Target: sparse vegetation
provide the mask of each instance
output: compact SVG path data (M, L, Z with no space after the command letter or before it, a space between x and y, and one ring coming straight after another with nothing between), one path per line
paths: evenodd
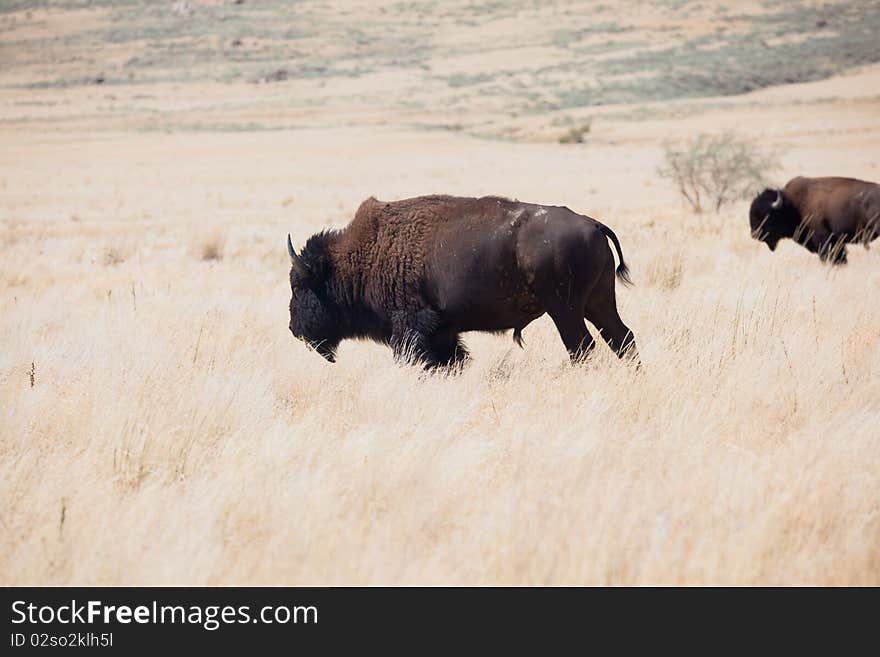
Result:
M196 246L196 250L200 259L206 261L218 261L223 259L226 242L226 237L225 232L219 229L215 229L204 237Z
M377 84L368 93L374 102L401 110L415 103L439 114L452 105L465 114L457 118L471 134L500 136L505 128L482 124L483 111L533 114L569 108L741 93L772 85L817 80L852 67L880 61L880 3L851 0L819 5L802 1L737 11L717 12L698 3L684 3L674 16L654 27L634 24L638 9L618 6L573 5L567 12L555 12L553 4L515 0L500 7L492 3L451 2L440 11L423 2L404 2L383 8L382 21L362 21L355 12L325 16L329 6L310 0L290 4L274 0L256 4L105 1L50 3L54 10L78 11L95 8L106 12L106 20L68 31L58 38L17 29L35 23L22 17L18 2L0 7L0 19L17 27L6 31L8 65L34 72L31 80L9 82L12 86L41 90L101 84L111 89L162 82L213 82L218 83L311 81L320 86L324 80L367 77L394 71L414 81L406 92L389 95ZM478 33L499 16L520 20L527 28L522 35L485 43ZM484 53L512 55L491 70L454 68L455 73L435 74L447 60L481 59ZM446 21L457 24L457 39L437 41L419 38L419 32ZM346 102L344 96L295 92L295 101L300 108L331 102ZM523 46L554 50L553 58L533 61L514 55ZM683 27L692 13L715 23L715 28L690 34ZM67 56L47 67L44 57L61 45ZM95 42L126 55L108 60ZM574 20L580 11L590 13L585 26ZM424 125L443 123L439 117L425 118ZM532 24L546 26L536 39Z
M103 257L103 264L106 266L115 266L125 261L125 256L121 248L115 247L109 247L105 249Z
M564 144L583 143L585 135L589 134L592 125L590 121L571 128L562 135L558 140L560 144Z
M721 210L722 206L735 200L743 199L754 193L770 173L779 167L776 156L760 147L751 140L745 139L732 131L719 134L700 134L682 144L666 143L665 148L665 160L658 170L659 175L671 181L693 210L700 214L708 203L717 212Z
M454 88L478 85L493 79L492 75L482 73L470 75L464 74L455 74L446 78L447 83L449 86Z

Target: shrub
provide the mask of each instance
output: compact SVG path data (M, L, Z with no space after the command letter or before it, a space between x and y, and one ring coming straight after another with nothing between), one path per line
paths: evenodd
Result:
M578 126L573 127L561 136L560 136L558 140L560 144L583 143L584 141L584 136L590 132L591 128L591 122L589 121Z
M223 259L226 245L226 236L224 232L218 228L213 230L207 234L195 239L193 246L196 256L202 260L207 261L218 261Z
M658 169L659 175L672 181L695 212L702 212L706 203L711 203L717 213L723 205L735 200L747 197L760 187L767 174L779 167L776 155L731 132L719 134L700 134L690 141L680 145L669 143L665 144L665 162Z
M114 266L124 262L126 258L122 250L117 247L109 247L105 249L103 256L103 264L106 266Z

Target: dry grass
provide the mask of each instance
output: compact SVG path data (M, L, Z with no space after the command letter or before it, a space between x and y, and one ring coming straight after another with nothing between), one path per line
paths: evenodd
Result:
M684 257L680 250L670 250L656 254L649 263L646 272L648 285L657 285L664 289L671 290L676 288L681 284L684 273Z
M207 261L218 261L223 259L226 245L226 234L220 228L216 228L205 235L193 239L193 251L196 256L202 260Z
M131 216L132 255L110 268L91 256L90 233L114 235L117 222L26 222L2 263L0 410L0 571L4 583L880 583L880 479L877 475L880 444L880 319L872 300L880 289L876 252L854 251L849 267L832 272L791 244L772 255L749 239L743 206L725 216L721 233L695 233L691 213L623 206L601 212L620 235L638 286L620 292L621 312L639 337L645 367L640 373L621 365L603 348L586 368L571 368L551 324L544 319L525 330L526 350L516 350L508 337L468 336L476 361L458 377L430 376L394 365L387 349L367 344L344 344L337 365L326 364L287 334L285 232L299 240L334 216L340 224L362 196L305 180L295 194L316 210L279 209L291 186L269 176L248 221L241 222L236 258L210 269L188 252L187 236L199 231L203 189L215 189L223 171L210 169L208 155L188 166L203 173L163 201L182 222L138 221L145 208L164 214L137 176L121 181L118 198ZM370 147L350 176L381 189L380 177L412 174L427 187L447 162L401 161L391 173L376 164L385 156ZM217 212L237 213L255 176L229 189ZM52 148L31 166L18 168L21 184L51 165ZM515 168L501 168L486 185L519 184ZM494 162L515 145L473 144ZM532 150L529 161L554 161L562 146ZM313 177L339 174L310 156ZM553 199L543 179L528 198ZM237 146L265 153L265 146L242 136ZM36 216L56 201L43 195L31 211ZM563 165L558 172L568 184L581 174ZM163 156L151 164L160 172L176 166ZM31 263L38 251L54 253L50 262ZM472 183L465 169L451 190ZM231 147L227 138L212 140L218 150ZM67 173L66 184L79 189L76 174ZM686 275L676 273L686 248ZM91 175L111 178L110 166ZM30 281L13 282L26 269Z

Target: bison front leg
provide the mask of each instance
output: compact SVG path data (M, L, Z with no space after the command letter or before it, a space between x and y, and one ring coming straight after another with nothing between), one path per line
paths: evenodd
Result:
M822 262L829 262L834 265L843 265L847 264L847 258L846 239L832 234L819 249L819 256Z
M846 264L847 260L846 244L847 240L845 236L832 233L826 222L822 222L821 226L810 232L802 243L810 252L818 254L823 263L829 262L835 265L841 265Z
M411 313L402 311L394 313L392 317L392 335L390 343L396 360L406 363L422 363L427 367L434 367L442 364L433 352L430 337L436 325L436 314L428 310Z
M432 353L438 365L444 367L454 367L462 365L470 358L469 353L467 349L457 333L447 332L440 332L432 336L430 340Z

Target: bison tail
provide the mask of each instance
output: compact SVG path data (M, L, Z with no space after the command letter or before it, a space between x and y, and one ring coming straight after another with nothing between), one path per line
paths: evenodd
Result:
M622 262L616 269L616 276L625 286L630 287L634 285L633 281L630 277L630 273L628 267Z
M611 240L617 252L619 263L618 267L616 269L616 276L625 286L632 286L633 283L630 277L629 270L624 260L621 247L617 237L611 229L600 223L601 230L606 237Z

